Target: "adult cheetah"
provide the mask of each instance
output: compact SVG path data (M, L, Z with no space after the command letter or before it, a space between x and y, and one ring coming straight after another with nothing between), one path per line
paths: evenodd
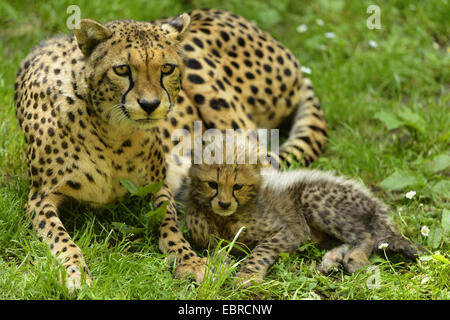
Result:
M175 145L170 136L174 128L184 128L192 131L194 120L202 121L204 128L232 128L251 129L278 126L284 118L295 118L289 138L281 147L280 159L289 163L297 160L307 164L316 159L325 144L326 124L322 111L309 81L302 77L299 64L291 52L247 20L228 12L216 10L196 10L188 14L155 22L115 21L103 24L87 19L82 20L74 36L59 36L43 42L31 51L20 66L15 85L15 100L16 112L28 146L29 175L31 182L26 210L40 239L49 245L52 255L58 258L67 271L66 285L71 289L80 287L83 270L87 270L86 283L91 281L81 250L71 239L58 216L58 206L68 197L93 203L110 203L127 193L118 180L124 177L139 186L163 180L167 181L155 196L156 207L168 200L167 212L160 229L160 247L163 252L174 252L177 257L176 277L193 273L199 282L203 279L205 261L197 256L178 228L176 213L172 192L179 184L179 176L187 175L187 169L180 172L167 155Z

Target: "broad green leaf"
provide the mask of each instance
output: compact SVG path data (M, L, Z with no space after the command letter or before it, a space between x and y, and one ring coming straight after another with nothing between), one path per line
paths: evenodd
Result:
M164 201L157 209L150 211L146 215L154 220L155 220L159 221L163 219L166 213L167 206L169 203L169 201Z
M121 178L119 180L123 187L124 186L132 195L136 195L138 191L138 189L134 184L134 183L127 179Z
M136 193L137 196L144 197L148 195L149 194L154 194L159 191L163 184L163 181L153 184L150 184L142 187L138 187Z
M450 198L450 181L448 180L443 180L439 181L431 188L433 193L435 193L439 196L445 198Z
M130 193L131 194L135 196L144 197L149 194L149 193L154 194L159 191L159 190L163 184L163 182L159 182L155 184L150 184L145 186L139 187L138 187L131 181L127 179L121 178L120 177L120 182Z
M406 124L413 128L422 133L425 132L426 124L426 123L422 117L416 113L405 107L405 108L400 109L397 113L398 117L403 120Z
M405 188L419 185L423 185L426 181L424 177L418 174L409 173L405 172L396 171L380 183L380 187L389 190L393 191L397 191L401 190Z
M143 232L144 230L144 228L139 228L133 227L121 222L112 222L113 227L120 232L125 235L132 234L138 234Z
M388 130L392 130L404 125L405 125L405 123L399 119L398 119L396 115L392 113L383 111L380 111L374 115L374 118L379 120L386 126Z
M442 231L439 225L435 224L432 226L429 234L427 244L434 249L437 249L439 246L442 240Z
M289 259L290 258L290 254L286 252L281 252L280 254L279 252L279 257L283 260Z
M448 154L439 154L429 159L426 159L423 164L426 171L430 173L434 173L445 169L450 166L450 155Z

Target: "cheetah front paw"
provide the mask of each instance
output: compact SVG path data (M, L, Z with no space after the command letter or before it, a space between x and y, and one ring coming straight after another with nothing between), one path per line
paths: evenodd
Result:
M176 265L174 276L177 278L184 278L193 275L196 281L200 283L203 282L205 274L206 267L206 263L207 259L198 257L192 257L188 260L185 260Z
M71 294L76 290L80 290L82 286L85 282L89 287L92 283L92 280L89 274L89 272L86 266L83 269L87 271L83 273L78 265L71 265L67 267L66 266L66 270L65 285L68 290L69 294Z

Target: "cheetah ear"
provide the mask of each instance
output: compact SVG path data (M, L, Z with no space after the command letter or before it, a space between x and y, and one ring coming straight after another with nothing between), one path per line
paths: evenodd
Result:
M75 29L75 34L79 47L82 52L84 56L88 57L92 52L98 44L106 40L111 36L111 32L107 28L101 24L93 20L89 19L82 19L79 24L79 28Z
M187 13L184 13L172 20L167 23L164 24L160 27L164 30L168 31L167 37L174 39L172 40L180 41L180 42L185 38L188 33L190 26L191 22L191 18L190 17Z

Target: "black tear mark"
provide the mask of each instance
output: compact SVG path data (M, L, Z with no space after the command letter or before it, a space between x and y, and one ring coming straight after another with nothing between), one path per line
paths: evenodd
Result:
M133 79L132 78L132 74L130 70L130 75L129 73L128 77L130 84L128 88L124 94L123 94L121 102L123 106L125 103L127 94L133 89L134 85Z
M163 89L166 93L168 97L169 103L169 105L173 105L172 104L171 98L169 93L165 87L163 83L163 79L164 75L162 74L161 73L160 80L160 84Z

